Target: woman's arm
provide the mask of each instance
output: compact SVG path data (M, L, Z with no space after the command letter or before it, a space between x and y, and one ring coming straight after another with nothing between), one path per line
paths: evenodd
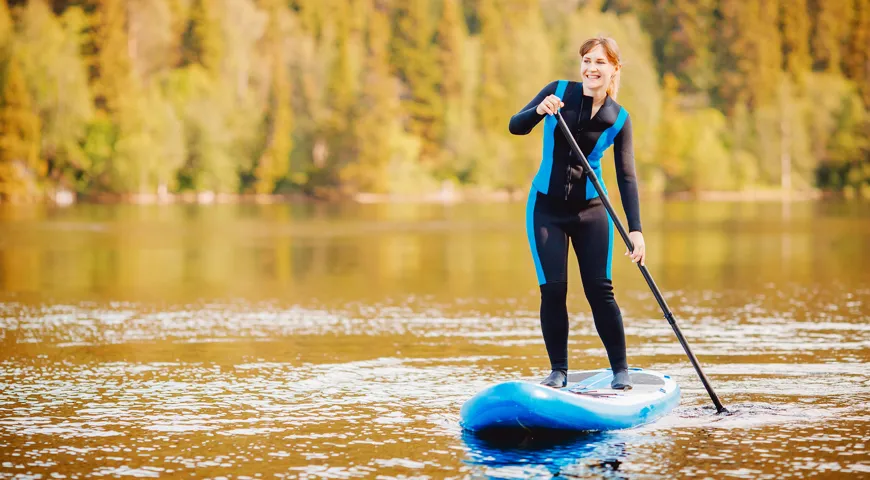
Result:
M638 188L635 168L632 125L630 116L626 116L625 122L621 130L614 139L614 154L617 179L621 199L630 231L641 231L641 226L639 200Z
M542 89L535 98L516 114L511 117L509 125L509 130L511 134L518 135L527 135L545 116L545 114L538 114L536 110L538 105L548 96L555 93L558 82L553 81Z

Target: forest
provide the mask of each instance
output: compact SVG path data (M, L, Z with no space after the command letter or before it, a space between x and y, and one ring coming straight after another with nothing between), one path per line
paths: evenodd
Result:
M623 66L618 101L631 112L635 133L635 152L642 194L657 195L760 191L827 192L870 199L870 0L33 0L0 2L0 203L41 202L69 194L80 200L129 199L144 201L177 195L298 195L326 197L367 194L414 195L440 191L525 192L541 158L540 129L527 136L510 136L507 121L552 79L579 79L579 46L588 36L607 35L619 42ZM605 181L612 172L612 155L604 159Z

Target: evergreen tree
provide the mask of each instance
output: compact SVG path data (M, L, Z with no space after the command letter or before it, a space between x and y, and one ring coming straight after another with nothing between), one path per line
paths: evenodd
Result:
M12 37L13 31L13 26L8 5L8 0L0 0L0 48L2 48L3 58L7 58L6 55L5 49Z
M255 172L256 179L255 190L259 193L272 193L278 179L287 173L289 165L290 153L292 149L292 128L291 89L283 45L284 34L279 23L283 7L280 1L269 0L265 5L269 14L269 22L266 35L267 58L271 68L271 77L268 109L266 115L266 145L264 151L260 157Z
M720 23L719 54L722 79L718 91L726 112L732 113L735 105L747 103L751 108L773 102L778 84L781 68L781 42L778 26L778 2L774 0L722 0L720 6L722 17Z
M175 53L178 48L178 41L175 37L179 22L176 18L175 11L179 8L172 6L178 0L127 0L128 20L128 49L133 69L138 78L145 81L150 80L154 75L165 72L176 65Z
M865 106L870 110L870 0L855 0L855 12L852 32L845 60L846 72L849 78L853 80L858 87Z
M221 25L222 20L218 2L210 0L193 0L190 10L188 24L184 36L182 46L182 61L184 65L197 64L201 65L212 74L217 75L221 73L223 59L225 55L226 47Z
M689 182L687 168L684 160L686 150L690 141L687 137L686 121L678 105L679 87L679 81L674 73L666 73L663 79L662 120L658 126L658 135L660 136L659 149L657 153L658 165L664 174L667 181L667 189L674 191L680 191L687 190L693 187Z
M31 95L25 81L20 62L17 58L13 57L8 66L2 92L2 108L0 108L0 200L18 201L27 199L36 195L36 181L45 175L46 165L40 157L40 119L34 110Z
M330 7L335 6L321 0L290 0L290 5L297 13L302 29L309 34L316 40L320 40L323 33L323 29L330 16L329 13Z
M474 127L471 123L471 106L463 101L464 88L468 83L464 78L464 67L466 59L465 42L468 35L460 0L446 0L443 4L436 39L437 56L442 76L437 86L442 100L442 111L440 115L444 124L437 126L443 133L443 139L441 143L441 158L434 173L439 178L452 178L457 176L462 168L460 158L466 141Z
M480 41L480 76L478 102L476 108L479 118L479 123L483 129L493 131L503 131L507 121L513 113L509 100L509 84L511 79L505 67L509 64L510 58L509 44L506 40L502 11L498 6L496 0L480 0L478 14L481 26Z
M433 40L434 32L429 0L410 0L397 4L395 15L396 19L395 34L392 39L392 62L398 76L404 83L407 89L407 94L403 96L403 108L408 114L408 130L423 140L422 160L430 165L434 163L443 138L444 112L443 101L438 86L442 74Z
M714 38L711 34L714 20L713 14L716 4L714 0L674 0L671 9L675 27L667 38L664 45L665 63L665 70L674 72L682 82L688 84L692 90L706 92L713 86L715 81L714 60L711 47Z
M91 74L92 90L95 96L95 107L110 113L117 111L124 97L128 95L127 90L131 81L131 67L128 52L128 43L126 27L127 17L125 5L122 0L91 0L93 7L93 37L91 43L95 59L91 63L94 67Z
M393 156L393 148L392 143L400 128L397 121L399 109L397 83L390 71L389 46L389 17L386 7L377 4L371 14L367 37L367 53L363 71L360 107L355 132L358 148L358 154L356 161L346 166L341 173L341 178L347 190L386 193L389 189L389 169Z
M761 0L759 8L760 18L758 22L758 37L754 39L754 45L758 52L757 81L753 81L751 88L756 95L754 105L768 105L776 103L776 98L782 72L782 36L778 25L779 11L779 2L788 0Z
M329 148L329 163L323 167L328 169L327 176L329 183L334 182L340 168L350 162L354 155L353 129L355 125L353 119L358 93L358 86L357 75L352 66L351 54L351 22L348 14L350 6L348 0L342 0L341 4L344 11L335 16L335 26L334 55L329 72L326 89L326 104L329 110L329 116L326 125L327 141Z
M812 68L812 60L809 49L810 27L810 19L806 0L780 1L780 14L783 48L784 70L794 78L800 78Z
M814 6L814 15L815 23L812 38L812 52L816 70L824 70L830 72L840 72L843 58L843 50L848 40L854 11L852 4L854 0L817 0Z
M42 156L49 166L50 183L61 183L68 187L73 186L74 179L80 177L88 163L81 148L88 123L93 117L92 97L88 85L87 72L79 52L81 40L80 33L87 19L79 7L70 7L64 13L62 18L57 18L45 2L40 0L31 2L19 12L15 48L21 59L21 68L32 97L34 111L39 114L42 128L41 141Z
M459 0L444 0L436 38L437 58L442 76L437 85L443 99L454 102L462 94L462 85L463 45L466 35L466 29L461 10L461 4Z

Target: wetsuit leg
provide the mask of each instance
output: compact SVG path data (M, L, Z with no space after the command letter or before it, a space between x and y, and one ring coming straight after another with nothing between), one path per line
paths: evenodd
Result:
M611 278L611 268L613 249L614 229L612 221L600 200L597 198L590 201L587 207L580 212L579 223L576 233L572 232L571 240L578 260L584 292L591 308L597 331L605 347L611 366L614 371L627 369L625 333L621 313L614 296Z
M560 223L561 212L549 205L544 195L540 194L533 189L528 199L526 225L530 248L535 264L541 294L540 317L542 331L552 370L568 370L568 355L567 351L569 326L566 302L567 290L567 273L568 237Z

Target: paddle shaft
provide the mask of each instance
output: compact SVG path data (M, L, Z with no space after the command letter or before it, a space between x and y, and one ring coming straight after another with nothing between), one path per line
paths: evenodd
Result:
M712 387L696 357L691 350L666 302L648 270L645 266L638 261L637 265L654 295L666 319L673 329L676 336L682 346L719 413L727 412ZM558 110L556 115L564 136L568 139L570 146L581 161L584 171L594 186L613 221L629 250L633 251L634 247L625 229L616 214L591 166L579 147L567 124Z

